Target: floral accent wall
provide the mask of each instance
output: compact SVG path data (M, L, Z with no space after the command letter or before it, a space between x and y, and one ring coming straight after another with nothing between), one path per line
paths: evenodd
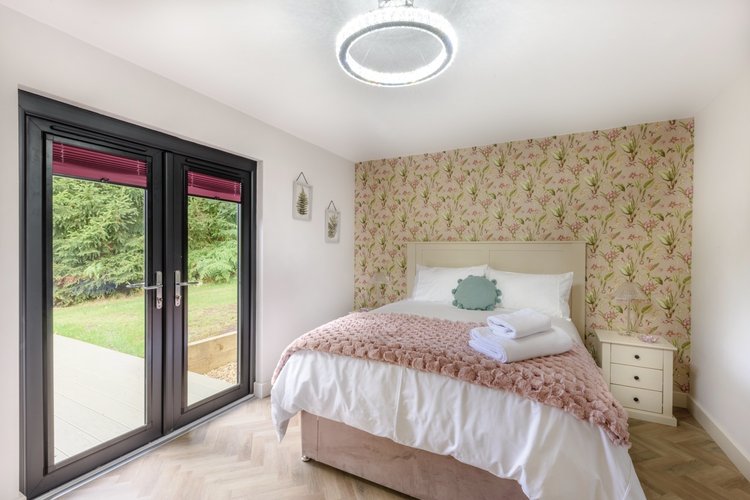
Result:
M649 299L633 306L639 331L663 335L678 348L675 366L675 383L683 392L689 392L690 301L693 170L693 119L684 119L405 157L363 162L356 164L355 211L355 306L369 308L406 297L406 241L583 240L587 242L586 337L591 348L594 328L622 328L625 322L624 305L613 300L614 289L625 280L637 283Z

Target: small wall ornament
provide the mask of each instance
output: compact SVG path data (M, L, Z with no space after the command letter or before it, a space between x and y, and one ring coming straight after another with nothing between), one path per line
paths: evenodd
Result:
M293 218L300 220L310 221L312 214L312 194L313 186L310 185L303 172L300 173L293 183Z
M340 213L337 209L334 202L330 201L325 213L325 241L328 243L338 243L340 239L340 221L341 223Z

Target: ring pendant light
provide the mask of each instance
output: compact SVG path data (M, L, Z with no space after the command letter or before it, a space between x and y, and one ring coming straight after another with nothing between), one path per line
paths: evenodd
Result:
M336 42L336 48L339 63L346 73L358 80L371 85L395 87L412 85L426 81L445 71L454 59L457 47L456 35L451 25L444 17L427 10L413 7L413 0L380 0L379 8L356 17L346 24L338 34ZM368 66L365 61L357 60L353 53L353 49L357 43L374 34L385 34L396 30L405 33L427 35L439 48L433 57L423 58L418 66L405 71L396 69L390 71Z

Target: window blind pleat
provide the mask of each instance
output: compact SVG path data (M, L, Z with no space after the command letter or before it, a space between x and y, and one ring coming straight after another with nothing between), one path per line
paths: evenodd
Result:
M88 149L63 143L53 142L53 174L135 187L146 188L148 181L148 172L147 165L144 161Z
M187 175L188 193L189 195L238 203L241 203L241 184L240 182L195 172L188 171Z
M146 188L148 181L148 165L143 161L53 141L53 174L135 187ZM241 182L222 178L200 173L189 171L187 175L188 195L241 203Z

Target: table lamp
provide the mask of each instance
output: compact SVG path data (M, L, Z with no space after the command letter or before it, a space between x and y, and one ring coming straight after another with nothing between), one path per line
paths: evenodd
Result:
M644 300L647 298L638 285L632 282L623 282L615 289L614 296L614 300L620 302L627 302L627 323L626 330L621 334L631 336L635 333L633 328L632 319L632 302Z

